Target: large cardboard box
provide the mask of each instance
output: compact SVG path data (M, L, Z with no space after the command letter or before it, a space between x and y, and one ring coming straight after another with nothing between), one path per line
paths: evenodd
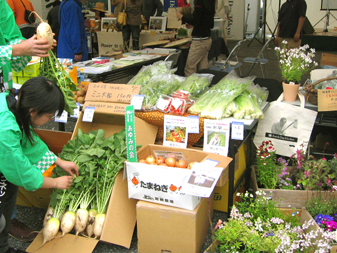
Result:
M19 205L31 207L46 208L48 207L50 200L51 189L39 189L35 191L28 191L21 187L20 186L18 196L16 204ZM72 133L66 132L48 130L40 129L35 129L36 132L43 141L44 141L51 151L57 155L61 152L63 147L71 138Z
M212 198L208 199L204 198L195 209L191 211L173 207L142 201L137 202L137 224L138 246L138 253L158 253L162 252L183 253L199 253L204 241L210 224L209 219L211 219L213 212L213 203Z
M103 232L99 239L88 238L69 234L61 238L56 238L39 249L38 249L42 242L42 236L40 233L27 249L27 252L46 253L54 252L73 253L75 252L88 253L92 252L99 240L129 248L131 243L133 233L136 222L136 206L137 200L128 198L127 181L123 179L123 172L121 171L116 178L108 206L105 223L103 227ZM82 122L83 110L79 116L72 136L72 140L75 136L80 128L84 133L99 129L103 129L107 137L125 128L125 123L124 114L125 108L130 102L132 97L129 93L129 89L134 90L138 88L130 85L103 84L90 83L84 107L95 105L95 111L92 122ZM137 144L146 145L150 143L154 143L157 131L157 127L149 124L142 120L135 118L135 127ZM115 102L119 99L122 102Z
M182 194L179 192L183 182L184 182L190 171L185 169L150 165L142 163L132 163L126 162L126 174L128 185L129 197L161 204L192 210L197 206L201 199L201 198L194 196ZM216 166L225 168L217 184L222 185L228 180L228 166L232 159L232 158L193 149L185 149L156 145L146 145L137 152L138 159L144 159L150 155L156 156L155 154L159 152L177 153L182 154L188 163L193 162L201 162L207 159L218 161L220 163ZM153 186L158 184L158 187Z

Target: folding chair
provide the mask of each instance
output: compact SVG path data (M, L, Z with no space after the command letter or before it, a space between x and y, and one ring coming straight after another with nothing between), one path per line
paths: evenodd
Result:
M239 62L238 56L240 48L242 43L246 41L246 39L245 39L238 42L231 51L225 61L221 61L218 63L214 63L214 66L210 66L209 69L212 70L220 71L225 72L230 72L234 69L239 68L239 72L241 77L242 75L241 68L240 68L242 64L243 63Z
M178 52L172 53L167 56L164 60L165 61L172 61L172 65L171 66L172 68L176 66L178 62L178 61L181 51L179 50Z
M248 76L255 65L257 62L260 66L263 78L265 78L264 72L265 72L267 77L268 77L268 74L265 65L267 64L268 60L269 59L264 58L264 56L263 54L269 43L273 40L274 40L274 37L271 37L264 45L256 57L245 57L243 60L243 62L252 64L251 68L249 70L245 76Z

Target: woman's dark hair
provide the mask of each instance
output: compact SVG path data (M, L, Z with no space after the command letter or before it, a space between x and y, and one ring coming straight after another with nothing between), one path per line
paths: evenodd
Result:
M22 86L18 92L18 100L16 108L16 118L19 125L21 129L26 135L29 141L33 144L34 140L33 141L32 133L34 126L32 122L30 113L36 111L38 116L42 116L44 114L48 114L53 113L57 111L57 117L61 116L65 106L65 102L63 93L57 85L45 77L40 76L38 77L32 78L25 82Z

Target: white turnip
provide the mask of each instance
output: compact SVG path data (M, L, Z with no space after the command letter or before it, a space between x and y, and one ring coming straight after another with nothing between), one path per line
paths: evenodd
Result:
M75 223L76 217L75 213L71 211L67 211L63 216L61 222L61 226L62 236L63 236L67 233L71 232L74 227Z
M104 222L105 222L106 214L102 214L104 213L100 214L97 214L95 219L94 226L94 231L95 239L101 236L103 228Z
M94 228L95 218L97 214L97 210L95 209L90 209L89 212L89 218L88 223L86 229L86 230L88 237L91 237L94 233Z
M47 222L43 229L42 233L43 235L43 242L41 246L39 247L42 247L45 243L50 241L53 239L54 239L58 232L60 227L60 221L56 218L50 218Z
M54 208L50 206L49 206L46 213L44 217L43 226L44 227L46 225L48 220L52 217L54 212Z
M50 45L50 47L52 47L54 42L53 38L53 34L52 30L50 26L47 22L44 22L42 18L35 12L33 10L32 14L33 13L39 18L40 22L36 30L38 40L39 39L47 39Z
M87 210L83 209L78 209L76 212L75 229L76 235L77 235L85 230L86 227L89 219L89 214Z

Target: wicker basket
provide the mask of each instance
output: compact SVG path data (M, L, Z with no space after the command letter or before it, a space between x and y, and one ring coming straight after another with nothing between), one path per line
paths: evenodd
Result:
M315 89L315 86L320 83L324 81L327 81L337 79L337 77L328 77L319 80L313 83L309 83L305 84L304 88L307 93L307 98L308 102L314 105L316 105L318 104L318 100L317 89Z

